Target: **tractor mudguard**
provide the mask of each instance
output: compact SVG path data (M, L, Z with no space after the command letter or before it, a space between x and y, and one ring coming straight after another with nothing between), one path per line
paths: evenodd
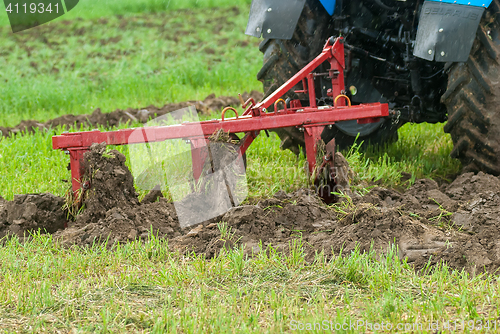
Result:
M247 25L246 34L256 37L260 37L276 39L291 39L299 19L301 13L304 7L306 0L289 0L285 1L281 0L253 0L251 6L248 24Z
M465 1L445 0L441 2L433 1L425 1L422 7L414 50L414 56L431 61L444 62L465 62L469 57L480 21L485 9L492 2L491 0L481 1Z
M283 39L287 40L291 39L306 1L307 0L253 0L252 3L247 28L245 34L260 38L262 36L269 39ZM330 15L333 15L336 4L336 0L318 0Z

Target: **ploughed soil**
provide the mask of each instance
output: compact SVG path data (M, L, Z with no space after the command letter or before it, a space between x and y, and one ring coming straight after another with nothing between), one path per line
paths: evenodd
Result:
M309 260L313 259L315 251L324 250L326 254L342 252L346 254L359 247L361 251L368 251L371 246L378 252L384 252L393 244L398 245L400 258L405 258L418 269L424 268L429 261L433 264L443 261L453 268L476 272L486 271L495 272L500 265L500 179L491 175L467 173L459 176L452 184L439 186L435 181L427 179L419 180L405 192L376 187L364 196L352 195L352 201L345 200L334 209L323 204L311 191L304 189L291 193L277 192L274 197L234 208L222 215L204 223L184 229L180 227L173 204L161 197L161 192L153 190L140 203L134 188L133 178L125 163L125 157L117 151L107 151L103 145L95 145L85 156L87 172L91 176L89 189L84 196L85 209L73 220L69 221L63 209L64 199L48 194L32 194L16 196L13 201L0 200L0 237L16 235L22 238L28 233L39 229L44 233L51 233L64 244L84 246L106 241L111 245L139 239L147 239L150 233L169 240L169 247L180 252L193 251L212 257L224 247L242 245L248 254L261 251L260 242L265 250L268 245L287 253L293 239L301 238ZM220 222L226 222L226 232L222 236Z
M118 109L108 113L103 113L99 107L91 114L75 115L69 114L44 122L33 120L24 120L15 127L0 127L0 135L7 136L24 133L32 133L37 129L45 131L61 126L68 128L74 125L78 128L83 125L85 127L107 126L110 127L129 122L134 123L136 122L145 123L152 119L156 118L176 110L192 106L196 107L198 113L207 114L212 111L220 111L223 107L240 105L239 97L224 96L216 97L215 94L211 94L201 101L189 101L167 104L162 107L150 106L138 109L129 108L125 110ZM250 97L258 102L263 96L262 92L255 91L241 94L245 101Z

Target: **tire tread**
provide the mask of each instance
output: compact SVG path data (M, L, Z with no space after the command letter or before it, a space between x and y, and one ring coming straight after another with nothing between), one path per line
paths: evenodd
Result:
M467 62L454 64L450 69L449 74L448 88L442 97L442 102L446 104L448 109L448 121L444 128L445 132L450 133L454 144L451 156L461 160L464 171L483 172L500 175L500 104L500 88L498 84L498 73L500 73L500 40L496 38L490 38L487 31L493 32L492 36L500 36L500 13L498 13L500 6L499 0L494 0L493 4L486 12L477 33L477 37L471 53Z

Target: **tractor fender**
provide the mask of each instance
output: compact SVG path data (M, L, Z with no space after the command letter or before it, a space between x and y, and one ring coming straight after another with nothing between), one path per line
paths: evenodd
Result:
M301 13L304 7L306 0L289 0L285 1L281 0L252 0L249 18L246 31L246 34L256 37L260 37L276 39L291 39L299 19Z
M263 37L269 39L283 39L287 40L291 39L294 32L300 16L306 2L306 0L252 0L247 28L245 34L257 37ZM336 4L336 0L318 0L330 15L333 15Z
M414 50L414 56L430 61L445 62L465 62L469 57L479 24L486 7L490 5L492 1L488 0L484 1L447 0L441 1L427 0L424 3L421 11Z

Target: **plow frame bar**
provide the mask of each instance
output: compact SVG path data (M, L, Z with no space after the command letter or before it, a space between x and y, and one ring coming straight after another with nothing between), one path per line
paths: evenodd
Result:
M89 185L82 185L81 181L84 173L83 156L93 143L105 143L109 145L123 145L163 141L171 139L182 139L190 141L193 164L193 175L196 180L200 177L207 154L203 153L207 146L208 137L220 130L234 134L245 133L244 137L240 140L239 155L243 155L260 131L291 127L296 127L304 132L308 172L312 174L316 168L317 146L324 128L340 121L356 120L360 123L369 123L378 121L380 117L389 116L388 104L374 103L351 106L349 98L345 95L344 82L344 74L345 64L343 38L331 38L327 41L321 54L285 83L261 102L257 103L252 99L245 101L240 97L244 111L240 117L236 110L230 107L224 109L220 119L198 122L188 122L176 125L145 127L102 132L98 130L69 133L68 132L52 137L53 148L62 150L69 154L73 192L76 197L80 188L88 188ZM328 96L335 97L333 106L317 106L314 78L321 75L332 79L332 89L328 91ZM294 92L308 94L309 106L302 106L301 100L292 100L288 104L281 97L302 81L303 89ZM330 62L330 71L320 74L312 72L325 61ZM232 110L236 115L232 118L225 118L225 112ZM131 136L139 131L143 133L142 138ZM323 158L331 162L333 158L332 151L330 156ZM266 110L274 104L274 112ZM283 109L278 108L281 103Z

